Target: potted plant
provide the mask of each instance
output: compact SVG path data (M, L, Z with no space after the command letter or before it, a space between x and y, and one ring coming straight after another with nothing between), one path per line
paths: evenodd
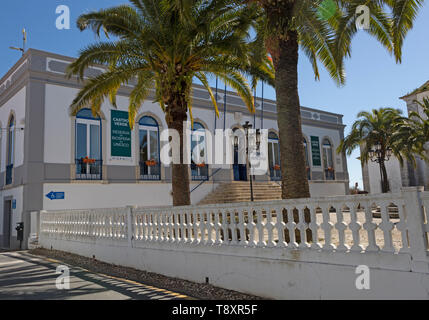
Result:
M83 163L88 164L93 164L97 161L94 159L92 159L87 156L84 158L83 159Z
M145 164L149 167L151 167L156 166L157 162L153 159L145 161Z

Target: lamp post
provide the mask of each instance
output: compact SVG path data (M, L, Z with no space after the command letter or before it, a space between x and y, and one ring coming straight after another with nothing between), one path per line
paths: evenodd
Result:
M388 146L384 151L380 142L378 142L374 145L374 149L370 149L368 154L371 161L379 164L381 183L382 189L382 193L385 193L389 191L389 187L387 178L387 174L385 174L385 168L384 163L390 160L390 158L392 155L392 149Z
M249 149L248 132L252 127L252 123L251 125L247 120L243 126L243 127L245 131L246 141L246 160L248 163L249 170L251 173L251 164L249 160ZM251 174L249 175L250 179L249 178L250 182L251 200L253 202L254 200L252 175Z

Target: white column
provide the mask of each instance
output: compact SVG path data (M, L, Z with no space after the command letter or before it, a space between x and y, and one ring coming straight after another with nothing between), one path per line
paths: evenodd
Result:
M401 189L404 199L404 205L406 220L408 231L410 249L412 261L411 262L412 271L425 272L429 272L429 267L426 244L424 220L422 202L419 193L423 191L423 187L408 187Z
M28 249L32 249L38 246L39 234L40 227L39 222L40 213L37 211L34 211L30 212L30 234L28 240Z

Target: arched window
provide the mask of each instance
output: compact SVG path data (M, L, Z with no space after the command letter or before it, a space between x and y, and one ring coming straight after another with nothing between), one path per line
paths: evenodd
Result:
M14 133L15 123L14 116L12 115L9 121L8 128L8 135L7 154L7 165L13 165L14 161Z
M15 119L13 115L10 118L8 125L7 135L7 142L6 157L7 155L6 164L6 185L8 185L12 183L12 174L14 162L15 140Z
M272 180L281 180L280 156L279 139L276 133L272 132L269 132L268 139L268 156L269 164L270 176Z
M305 161L306 165L307 176L308 180L311 180L311 168L309 162L308 146L307 141L304 137L303 141L305 157Z
M101 138L101 120L100 116L94 117L91 110L87 109L81 109L76 116L76 147L75 151L76 159L76 179L89 180L100 180L102 176Z
M149 116L145 116L140 119L139 124L139 150L140 172L140 178L143 180L160 180L161 176L160 171L159 151L160 153L159 142L159 126L157 121L153 118Z
M331 142L327 139L325 138L323 141L322 145L323 153L323 162L325 173L325 178L328 180L335 180L335 174L333 160L333 150Z
M206 149L206 140L205 129L203 125L198 122L194 122L192 130L191 145L191 164L192 180L208 180L208 171Z

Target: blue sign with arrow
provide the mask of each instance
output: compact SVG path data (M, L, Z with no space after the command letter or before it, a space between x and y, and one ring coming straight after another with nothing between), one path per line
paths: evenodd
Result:
M51 191L50 193L46 194L46 197L51 200L64 200L65 198L65 192L55 192Z

